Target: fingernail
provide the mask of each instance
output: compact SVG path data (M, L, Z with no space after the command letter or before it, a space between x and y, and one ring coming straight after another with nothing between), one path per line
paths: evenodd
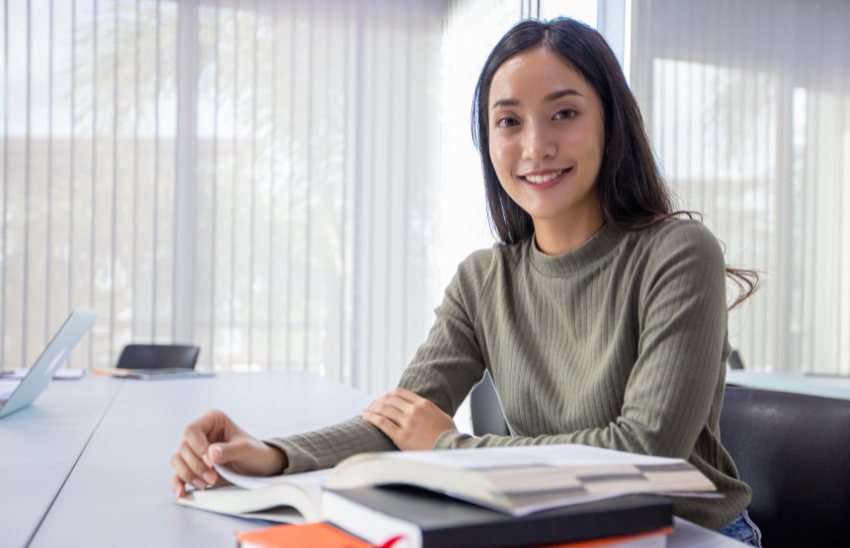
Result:
M208 472L204 472L202 476L207 483L208 485L212 485L215 481L216 480L216 476L214 472L212 471L206 471Z
M174 487L173 490L174 495L179 497L179 492L178 488Z
M205 454L201 456L203 461L208 467L212 467L212 465L210 462L209 457Z
M192 482L192 484L196 489L203 490L206 486L202 480L195 478Z
M223 456L223 450L221 446L217 445L215 446L213 446L213 452L219 457Z

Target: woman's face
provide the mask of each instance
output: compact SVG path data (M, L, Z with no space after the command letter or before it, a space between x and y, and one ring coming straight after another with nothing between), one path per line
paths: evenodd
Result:
M569 66L557 55L544 47L521 53L507 60L495 73L489 93L489 153L500 183L511 198L533 218L536 227L540 220L560 222L597 215L598 209L595 188L605 145L602 105L598 96L577 71Z

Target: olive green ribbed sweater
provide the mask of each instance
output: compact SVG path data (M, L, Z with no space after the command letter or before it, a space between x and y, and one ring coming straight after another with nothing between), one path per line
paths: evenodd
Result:
M575 443L654 455L685 458L713 481L725 499L676 499L675 514L714 530L733 520L750 503L751 491L738 477L734 464L721 443L718 420L723 398L728 343L724 259L716 238L699 222L672 218L642 233L624 233L606 225L576 251L554 257L541 254L531 239L474 253L461 264L437 312L436 323L403 375L399 385L431 400L451 416L486 370L490 370L513 436L474 437L450 430L441 436L434 449L507 445ZM285 451L290 461L286 473L330 467L354 453L396 449L380 431L358 417L321 431L267 441Z

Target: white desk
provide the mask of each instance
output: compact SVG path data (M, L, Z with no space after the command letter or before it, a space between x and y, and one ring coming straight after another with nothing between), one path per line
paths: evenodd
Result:
M26 544L36 524L7 542L6 532L17 524L3 521L3 546L61 547L234 547L234 530L249 531L266 525L177 506L170 487L171 469L169 462L181 439L184 426L213 406L231 415L237 423L259 437L297 433L332 424L355 415L373 399L367 394L307 373L267 373L221 374L213 378L148 382L111 379L88 378L78 382L78 389L60 387L70 392L105 391L116 395L99 425L95 422L88 433L94 432L64 484L55 486L56 497L30 544ZM741 544L678 519L676 531L669 540L668 547L732 548ZM0 420L0 432L24 430L25 414ZM58 416L62 409L54 410L54 403L44 396L36 402L37 413ZM36 474L39 464L28 470L21 463L16 474ZM29 441L44 436L40 432L27 429ZM44 515L46 504L31 513ZM11 506L19 501L8 501L4 494L4 504Z
M103 379L86 379L79 381L55 381L40 395L35 404L0 420L0 531L1 545L11 547L26 546L75 464L121 386Z
M844 377L812 376L797 372L754 373L737 370L727 371L726 384L750 388L796 393L835 398L850 399L850 378Z

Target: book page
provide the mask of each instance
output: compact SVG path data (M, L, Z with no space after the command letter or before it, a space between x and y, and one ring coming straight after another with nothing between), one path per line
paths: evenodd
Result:
M562 444L560 445L547 445L446 450L442 451L412 451L383 453L380 457L462 470L478 470L500 468L541 466L564 467L575 467L609 465L632 465L641 466L666 465L687 462L681 459L649 456L575 444Z
M536 511L637 493L657 493L705 496L716 496L714 485L687 461L680 459L649 456L575 444L555 445L374 453L353 456L337 466L327 485L331 489L346 489L395 484L413 485L517 516L526 515Z
M266 477L247 476L238 474L222 465L217 464L213 466L219 475L232 484L244 489L253 490L279 484L290 484L298 486L306 492L312 500L314 492L317 497L333 469L321 470L289 475L282 475Z

